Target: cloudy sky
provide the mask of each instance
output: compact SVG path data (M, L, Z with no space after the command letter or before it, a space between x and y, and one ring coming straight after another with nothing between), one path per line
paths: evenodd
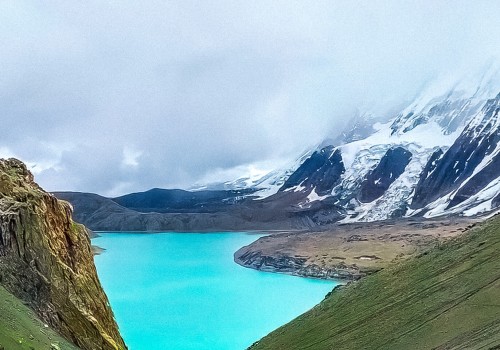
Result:
M338 132L345 121L359 111L372 110L381 113L410 99L428 82L451 70L460 71L499 54L500 1L291 1L207 1L14 1L0 1L0 156L15 156L30 164L39 183L49 190L77 190L112 195L158 187L188 187L196 182L222 180L253 168L271 168L297 156L305 149Z

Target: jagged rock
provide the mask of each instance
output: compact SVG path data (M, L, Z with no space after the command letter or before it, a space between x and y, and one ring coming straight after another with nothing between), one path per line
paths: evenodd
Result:
M367 241L367 239L360 235L352 235L348 237L347 242L352 242Z
M105 349L126 349L120 334L107 298L99 282L93 260L89 237L84 226L73 222L71 206L66 202L60 201L40 188L34 181L33 176L22 162L15 159L0 160L0 283L34 310L42 320L80 348L88 350Z
M340 150L335 149L331 146L328 146L312 154L288 179L281 188L280 191L283 191L289 188L300 185L304 187L315 188L316 194L321 195L330 193L340 180L341 175L345 172L345 170Z
M382 196L392 183L402 174L412 158L412 153L401 147L396 147L388 150L379 163L371 172L369 172L362 183L359 198L360 202L370 202Z
M338 263L334 266L327 268L314 264L307 263L307 258L284 255L273 256L269 255L265 255L258 251L247 250L247 246L235 252L235 262L243 266L262 271L284 273L306 277L330 279L357 280L366 274L354 265L348 265L343 262Z
M470 178L470 180L461 187L450 202L448 208L453 207L461 203L480 191L480 190L484 188L494 179L500 177L500 154L497 154L488 165L476 174ZM493 202L493 207L497 206L497 203Z

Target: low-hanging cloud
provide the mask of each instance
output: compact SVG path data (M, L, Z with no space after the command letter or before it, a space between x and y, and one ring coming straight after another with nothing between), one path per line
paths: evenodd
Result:
M499 55L500 46L498 42L500 3L496 1L369 1L167 1L130 2L110 1L50 1L44 2L15 0L0 2L0 120L3 132L0 141L0 156L16 156L32 165L39 182L49 190L75 190L114 194L157 187L186 187L217 174L233 174L235 169L250 168L252 164L275 164L298 155L305 149L338 132L346 119L367 108L381 111L412 98L427 82L451 70L464 70Z

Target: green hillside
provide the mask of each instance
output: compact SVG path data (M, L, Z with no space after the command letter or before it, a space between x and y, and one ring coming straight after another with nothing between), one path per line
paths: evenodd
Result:
M284 326L276 330L252 346L251 350L272 349L300 350L311 349L467 349L500 349L500 218L496 217L484 223L460 237L439 246L424 254L393 266L366 278L359 282L335 291L316 307Z
M33 350L46 350L53 349L70 350L77 349L75 346L70 344L51 329L46 327L36 316L32 310L27 307L18 299L8 292L0 285L0 349L11 350L22 349Z

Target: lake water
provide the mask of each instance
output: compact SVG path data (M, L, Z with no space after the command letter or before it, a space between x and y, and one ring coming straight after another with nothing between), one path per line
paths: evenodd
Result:
M106 249L104 253L94 258L100 279L109 298L122 334L130 350L191 350L195 349L226 350L244 349L263 336L314 306L335 286L335 282L301 278L287 275L261 272L238 266L233 260L233 253L241 247L255 241L259 236L242 233L157 233L153 234L135 233L100 233L101 237L92 240L94 244Z

